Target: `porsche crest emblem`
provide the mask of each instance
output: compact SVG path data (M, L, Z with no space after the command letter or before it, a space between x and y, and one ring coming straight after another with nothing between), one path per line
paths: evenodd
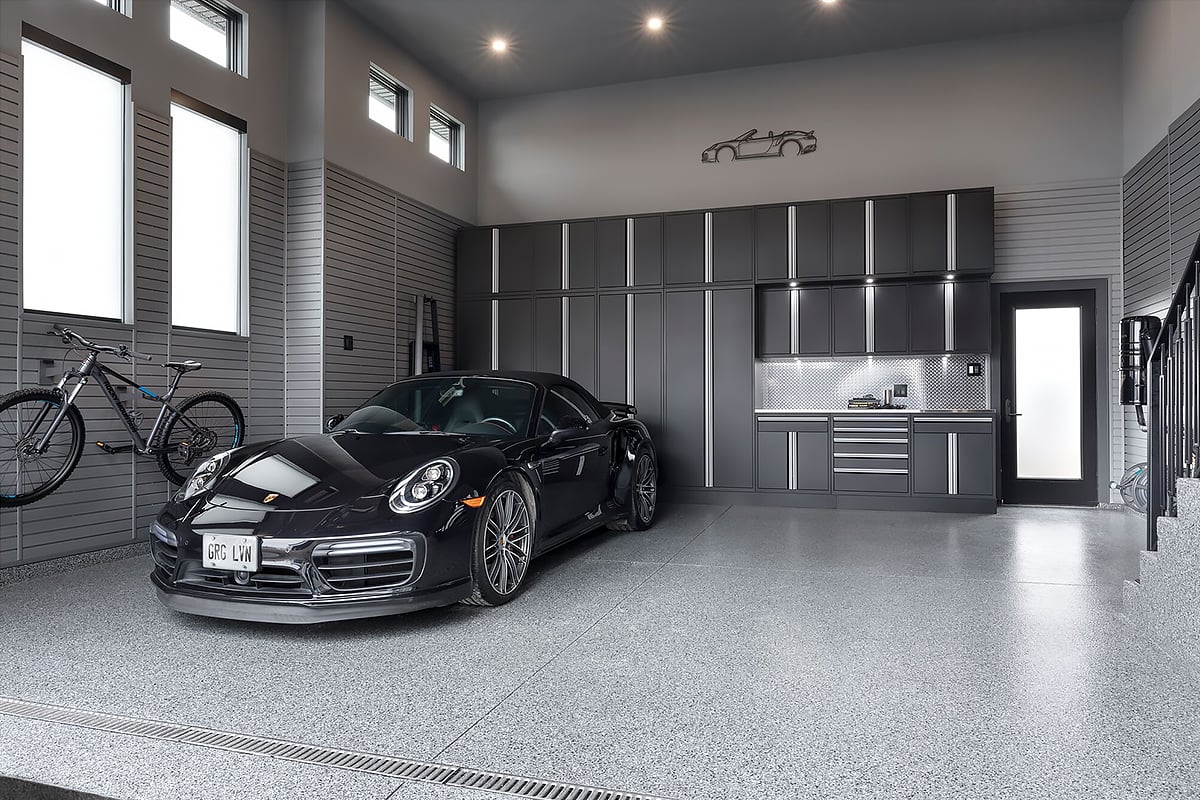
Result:
M262 502L265 504L269 504L275 500L279 497L279 493L268 493L264 498Z

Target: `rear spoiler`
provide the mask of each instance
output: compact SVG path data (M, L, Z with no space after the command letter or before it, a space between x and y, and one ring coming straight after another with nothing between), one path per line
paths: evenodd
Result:
M635 406L629 404L614 402L605 402L601 401L601 405L608 409L614 416L627 418L636 416L637 411Z

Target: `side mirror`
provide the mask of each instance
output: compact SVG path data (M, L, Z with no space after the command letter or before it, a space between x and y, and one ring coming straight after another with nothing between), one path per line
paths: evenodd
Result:
M581 417L569 416L560 420L559 425L550 435L548 441L549 446L561 444L586 433L588 428L588 422Z
M343 414L335 414L327 419L325 422L325 432L332 432L347 416Z

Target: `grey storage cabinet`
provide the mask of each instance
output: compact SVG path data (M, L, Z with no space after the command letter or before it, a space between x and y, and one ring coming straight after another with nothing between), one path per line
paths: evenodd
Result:
M661 285L663 272L663 218L659 216L635 217L633 227L633 284L639 286ZM703 247L703 239L701 235L701 247Z
M864 276L866 272L866 222L865 201L839 201L831 203L832 231L832 274L834 278Z
M570 289L590 289L596 286L597 231L595 221L571 222L568 227L568 276Z
M533 284L534 226L524 225L499 229L498 244L499 292L521 292L530 290Z
M945 273L948 267L947 258L948 239L947 226L947 193L924 193L909 196L909 222L911 254L911 273L916 274Z
M756 486L760 489L776 489L828 493L831 487L829 422L827 418L806 416L760 416L757 421L757 453ZM789 486L789 466L794 485ZM789 449L793 458L789 464Z
M625 218L599 220L596 224L596 248L595 253L597 281L600 288L615 287L623 287L627 285L627 222Z
M666 215L663 222L664 260L664 277L667 284L703 283L705 276L705 230L704 215L700 213Z
M568 299L569 309L569 333L568 376L594 394L598 394L597 377L597 327L596 298L592 296L573 296Z
M831 289L833 342L833 355L866 354L866 314L865 287L836 287Z
M941 283L915 283L908 286L909 351L916 354L934 354L946 352L945 297L945 285Z
M497 368L503 370L531 370L534 364L533 347L533 301L529 298L507 298L498 300L496 304L497 321L496 325L497 339L496 344Z
M913 424L912 463L913 494L986 498L995 497L995 417L989 416L940 417L931 415L915 417Z
M867 415L833 416L834 492L892 494L909 493L909 423L904 415L873 416Z
M492 230L488 228L473 228L460 230L457 240L457 289L460 297L492 293Z
M954 298L953 307L953 330L954 334L953 351L961 353L988 353L991 348L991 300L990 283L984 279L971 281L956 281L953 285Z
M712 333L712 409L713 421L712 475L714 488L749 489L753 487L754 387L753 288L711 290Z
M663 300L660 292L634 294L633 347L634 365L634 404L637 409L637 415L648 427L654 440L659 442L663 400Z
M788 248L789 244L788 231L788 210L786 206L757 207L754 211L754 241L755 279L760 282L782 281L788 279Z
M626 314L627 296L623 294L600 295L598 302L599 337L598 342L598 399L605 401L626 402Z
M662 479L665 484L688 487L703 487L705 482L705 450L703 433L705 422L705 372L704 291L673 290L664 292L664 412L661 437Z
M956 262L955 267L957 272L968 272L991 273L994 269L994 193L992 189L982 189L956 193Z
M753 209L737 209L712 213L712 281L717 282L732 282L747 283L753 280L754 261L755 215Z
M874 326L873 353L902 354L909 351L908 288L905 284L872 286L867 290L873 292Z
M800 280L813 279L828 279L831 273L830 216L830 202L815 202L795 205L795 250L796 278Z
M757 334L757 352L760 357L783 356L792 355L791 340L791 291L786 289L771 289L758 292Z
M534 334L534 368L539 371L560 374L563 369L562 338L563 302L559 297L539 297L534 300L535 323Z
M873 200L874 231L873 236L873 274L884 276L901 276L909 273L909 218L907 197L892 197Z
M456 350L456 366L460 369L478 369L485 370L491 368L492 310L492 301L484 299L476 300L462 299L457 303Z
M539 290L562 289L563 271L562 225L558 223L546 223L533 226L533 254L532 258L533 276L533 288Z

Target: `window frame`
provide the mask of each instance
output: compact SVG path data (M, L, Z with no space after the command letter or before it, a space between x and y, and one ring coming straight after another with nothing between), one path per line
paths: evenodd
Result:
M442 162L465 172L465 127L463 123L436 105L430 104L428 136L429 135L432 142L433 135L433 124L435 120L447 126L450 133L449 142L450 160ZM442 161L431 149L429 154Z
M410 88L373 62L369 64L368 96L368 103L371 95L370 86L372 81L378 82L392 91L395 96L395 118L392 132L409 141L413 141L412 100L412 93ZM368 111L368 119L381 127L378 122L371 118Z
M174 320L173 278L174 258L170 258L168 304L168 318L171 329L197 331L210 334L235 336L245 338L249 336L250 327L249 308L250 260L249 256L250 178L250 155L247 123L242 119L176 90L172 89L170 105L177 105L237 131L240 139L239 153L238 244L237 329L232 331L219 328L204 328L176 324ZM174 220L174 207L172 207L171 230L169 237L169 253L174 246L173 230ZM171 142L170 159L174 160L174 141ZM173 182L169 191L174 192Z
M223 0L189 0L225 18L227 22L226 41L226 62L224 68L243 77L247 77L248 55L247 37L248 19L247 14L238 7ZM212 63L211 59L170 36L170 30L167 37L170 41ZM175 4L177 0L168 0L168 9ZM128 0L116 0L123 3Z
M105 5L111 10L128 17L132 16L131 0L93 0L98 5Z
M23 313L44 314L131 324L133 311L134 173L134 107L132 93L132 73L130 69L23 21L20 41L26 41L66 59L105 75L119 83L122 89L121 210L122 221L121 230L119 289L120 301L119 317L114 317L57 310L38 309L26 306L24 281L18 276L19 309ZM23 195L20 201L20 274L28 268L24 250L25 204ZM26 180L24 157L19 168L21 181ZM25 135L25 119L22 113L21 136ZM20 90L24 91L23 77Z

